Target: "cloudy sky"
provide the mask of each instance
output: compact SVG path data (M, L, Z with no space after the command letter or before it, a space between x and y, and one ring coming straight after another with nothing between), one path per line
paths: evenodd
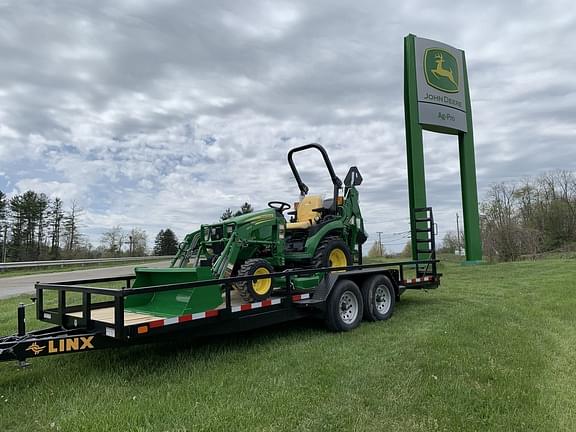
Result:
M326 146L341 177L351 165L357 165L366 180L360 189L363 210L372 240L380 230L389 249L400 249L405 240L395 234L409 229L403 102L403 37L409 33L442 41L466 51L474 117L478 186L481 199L490 185L559 168L576 168L576 9L571 1L460 2L450 1L227 1L129 0L100 1L0 0L0 189L10 195L31 189L62 198L68 205L75 199L84 210L83 230L96 245L102 231L115 225L145 228L152 239L160 228L171 227L181 236L197 228L198 223L216 221L226 207L236 208L246 200L261 209L270 200L295 201L299 193L286 164L286 152L293 146L316 141ZM455 229L455 212L462 212L456 137L425 133L428 202L435 208L441 234ZM312 191L329 191L318 159L311 156L298 159Z

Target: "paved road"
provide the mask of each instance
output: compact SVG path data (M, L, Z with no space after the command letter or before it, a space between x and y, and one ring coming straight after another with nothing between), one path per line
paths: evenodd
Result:
M0 299L9 297L25 293L34 293L34 284L37 282L51 283L83 279L99 278L131 275L135 266L165 267L169 266L169 261L144 264L136 264L113 267L98 268L66 272L46 273L12 277L0 278Z

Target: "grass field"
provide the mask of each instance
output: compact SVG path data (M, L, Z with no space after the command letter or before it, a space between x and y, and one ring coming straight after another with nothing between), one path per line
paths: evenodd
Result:
M304 321L228 337L191 342L176 342L32 360L32 367L20 371L11 363L0 364L0 431L202 431L446 431L576 431L576 260L556 260L464 267L451 262L441 266L444 273L442 288L429 292L409 292L402 298L391 321L366 324L347 334L327 333L319 322ZM0 334L12 333L15 326L16 298L0 302Z

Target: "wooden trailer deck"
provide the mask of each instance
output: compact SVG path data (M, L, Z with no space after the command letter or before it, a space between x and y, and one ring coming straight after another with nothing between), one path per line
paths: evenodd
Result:
M142 313L124 311L124 325L127 326L142 324L154 321L167 319L167 317L156 316ZM109 308L95 309L91 311L91 320L109 324L115 324L114 307L107 307ZM231 307L240 306L246 303L240 296L238 292L233 290L231 293ZM83 314L80 310L79 312L68 313L67 315L72 317L79 318L83 318ZM223 303L214 310L226 309L225 296L223 293Z
M124 314L124 320L125 326L140 324L154 321L165 318L161 317L150 315L125 311ZM92 320L110 324L115 324L114 307L105 308L92 310L91 315ZM82 318L82 311L66 314L73 317Z

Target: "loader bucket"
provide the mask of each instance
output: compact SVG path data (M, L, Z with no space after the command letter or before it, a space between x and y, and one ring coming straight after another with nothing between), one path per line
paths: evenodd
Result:
M125 299L125 310L133 312L165 317L185 315L214 309L223 303L220 284L191 288L184 288L161 292L129 296ZM156 268L136 267L135 271L136 277L132 288L136 288L207 280L214 278L209 267L185 268Z

